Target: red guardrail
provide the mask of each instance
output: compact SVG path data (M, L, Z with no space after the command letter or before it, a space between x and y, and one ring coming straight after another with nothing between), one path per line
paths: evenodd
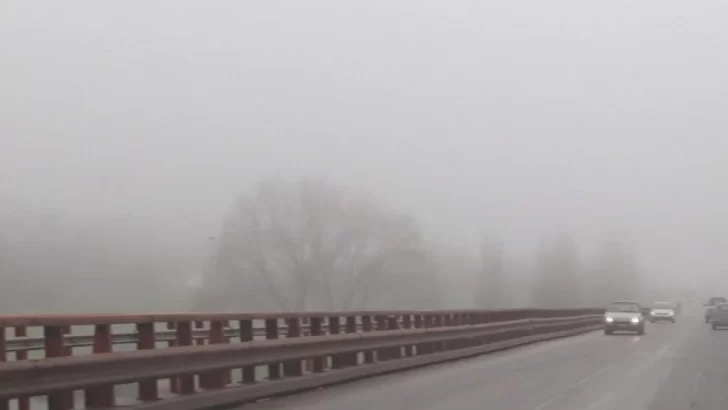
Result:
M450 311L326 312L251 314L187 314L46 316L0 316L0 363L0 392L0 408L65 410L73 408L106 409L121 405L147 409L199 409L219 404L249 401L265 397L484 352L496 348L591 330L601 322L601 309L548 310L542 309L516 309L495 311L468 310Z

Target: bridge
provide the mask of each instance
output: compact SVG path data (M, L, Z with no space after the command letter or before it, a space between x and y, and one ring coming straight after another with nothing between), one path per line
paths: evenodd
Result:
M254 410L362 410L382 407L389 410L500 409L550 410L561 409L728 409L728 393L724 387L728 379L728 332L713 332L702 321L697 307L687 308L676 324L650 324L644 336L606 336L600 331L604 314L600 308L428 311L323 312L251 314L197 314L0 316L0 410L71 409L191 410L222 408Z

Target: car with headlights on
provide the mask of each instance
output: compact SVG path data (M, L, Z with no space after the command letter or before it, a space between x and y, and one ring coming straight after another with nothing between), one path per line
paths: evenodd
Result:
M677 311L677 307L673 303L669 302L656 302L652 307L649 313L649 320L653 323L660 321L668 321L674 323L676 322Z
M635 332L640 335L645 334L645 317L643 313L643 309L639 303L628 301L616 301L609 305L606 310L604 316L604 331L605 335L610 335L616 331L622 331Z

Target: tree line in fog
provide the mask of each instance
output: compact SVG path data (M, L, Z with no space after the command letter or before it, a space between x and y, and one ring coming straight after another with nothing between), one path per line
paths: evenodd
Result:
M388 309L503 308L524 306L565 307L601 305L613 299L640 298L641 292L639 264L634 250L619 241L606 241L594 252L584 252L566 232L545 238L532 256L512 251L497 233L482 234L474 252L426 235L415 217L386 209L374 196L323 179L307 178L293 181L273 178L260 181L252 190L238 197L224 218L219 234L210 239L211 253L201 250L202 241L170 245L171 238L144 234L112 221L68 221L55 213L0 205L0 313L151 311L271 311ZM188 284L189 271L196 270L202 278L194 287Z
M483 235L479 244L479 260L425 236L418 222L413 217L384 209L369 195L319 179L303 179L296 181L268 179L260 182L253 192L240 196L226 218L218 242L219 246L212 260L196 302L197 309L214 311L255 310L294 310L427 309L455 307L503 308L528 305L546 307L576 307L607 303L611 299L639 298L640 294L639 266L634 252L619 241L605 242L595 255L588 257L581 253L575 241L565 233L543 241L532 263L512 257L498 235ZM452 286L452 281L467 284L460 289Z

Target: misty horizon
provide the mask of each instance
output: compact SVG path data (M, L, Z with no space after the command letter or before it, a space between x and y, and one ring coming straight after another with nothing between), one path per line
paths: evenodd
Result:
M576 239L582 259L589 259L604 240L618 240L635 246L644 274L678 288L728 286L728 220L721 217L728 204L728 179L724 65L726 6L715 2L700 8L676 1L594 4L491 1L487 2L379 1L353 4L322 0L310 2L218 2L201 7L196 2L105 3L82 1L67 3L10 1L3 4L0 16L1 93L0 98L0 193L5 209L34 209L56 215L73 227L107 226L106 231L140 238L192 272L205 269L211 246L207 238L217 237L237 197L265 178L320 177L374 196L383 208L411 215L419 221L429 242L450 244L477 258L478 240L483 231L502 236L512 257L529 264L542 239L566 233Z

